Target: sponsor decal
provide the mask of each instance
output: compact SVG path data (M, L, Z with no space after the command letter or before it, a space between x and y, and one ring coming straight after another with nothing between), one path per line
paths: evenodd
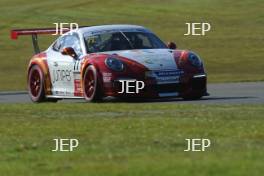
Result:
M182 70L174 70L176 71L172 70L174 71L154 71L154 74L159 77L170 76L179 76L183 74L185 72Z
M111 82L112 74L112 73L107 72L103 72L102 74L103 78L103 82L107 83Z
M112 75L112 73L108 72L104 72L101 74L105 77L111 77Z
M71 81L71 70L53 70L53 83L61 81L62 82L67 82Z
M154 77L156 80L158 84L175 83L179 83L180 81L180 76L185 72L182 70L171 70L167 71L157 71L147 72L146 75L148 77Z
M172 81L179 82L179 78L181 77L177 76L171 76L169 77L158 77L157 80L159 82Z
M82 93L81 80L77 79L75 80L74 81L74 96L82 96L81 91Z
M107 83L111 82L111 77L103 77L103 82Z
M74 96L82 96L82 92L81 81L81 76L79 71L75 71L73 72L74 86Z
M65 89L60 91L55 91L54 95L55 93L55 95L66 96L71 95L71 93Z

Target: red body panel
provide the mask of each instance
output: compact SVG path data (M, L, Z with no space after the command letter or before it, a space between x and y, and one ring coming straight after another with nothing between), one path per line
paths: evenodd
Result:
M86 56L81 68L81 77L83 77L84 72L88 65L94 65L97 69L99 82L105 96L126 97L136 97L159 98L159 92L153 89L157 84L156 79L146 77L145 74L149 69L137 62L124 57L118 55L114 55L114 57L119 59L124 63L125 67L123 71L119 72L114 71L108 68L105 63L105 59L111 55L103 54L90 54ZM199 68L193 66L189 63L187 59L188 55L188 51L184 51L176 50L174 54L175 61L179 69L183 69L184 73L180 78L181 89L180 96L191 94L201 94L200 90L196 92L195 91L192 86L192 80L194 75L201 74L205 74L203 66ZM142 91L137 94L119 94L120 87L116 81L122 78L131 79L135 79L139 81L144 81L145 87ZM206 79L201 81L206 85Z

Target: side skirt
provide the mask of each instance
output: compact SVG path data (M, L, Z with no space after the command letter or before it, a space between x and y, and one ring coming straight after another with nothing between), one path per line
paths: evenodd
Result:
M51 98L64 99L84 99L84 97L70 96L61 96L53 95L49 95L45 97L47 98Z

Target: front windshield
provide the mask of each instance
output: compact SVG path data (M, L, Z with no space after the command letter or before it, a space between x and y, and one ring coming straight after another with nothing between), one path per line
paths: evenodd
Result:
M108 51L124 50L139 49L158 49L167 48L167 46L157 37L154 34L146 32L123 32L119 31L119 32L106 33L102 33L85 37L85 42L87 50L88 53L92 53Z

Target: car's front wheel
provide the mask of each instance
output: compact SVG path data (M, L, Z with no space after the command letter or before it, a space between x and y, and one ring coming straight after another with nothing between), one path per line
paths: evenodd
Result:
M85 71L83 79L83 91L85 100L89 102L94 102L98 101L102 99L102 95L100 87L98 80L98 76L96 68L92 65L89 65Z

